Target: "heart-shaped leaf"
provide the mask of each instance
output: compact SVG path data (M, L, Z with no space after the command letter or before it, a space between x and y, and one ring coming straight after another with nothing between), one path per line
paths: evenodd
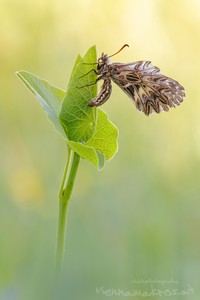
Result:
M35 96L39 101L42 106L47 113L50 121L52 122L55 128L65 141L81 158L86 159L93 163L97 168L102 168L107 160L111 159L117 151L118 146L117 144L118 130L109 120L107 115L102 110L89 107L88 104L92 98L96 96L96 85L86 86L85 85L95 82L96 78L96 74L93 72L87 73L91 70L91 66L89 64L96 62L96 50L94 46L87 51L84 57L78 56L72 72L66 93L62 90L55 87L46 81L26 71L21 71L17 72L17 75ZM86 87L79 88L84 85Z

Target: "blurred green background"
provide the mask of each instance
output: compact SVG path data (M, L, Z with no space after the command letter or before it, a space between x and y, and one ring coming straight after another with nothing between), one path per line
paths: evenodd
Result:
M200 288L200 124L199 80L200 76L200 0L123 0L108 1L76 0L72 1L62 0L0 0L0 122L1 141L0 152L0 296L0 300L55 299L145 299L141 296L128 297L114 294L108 297L109 289L129 291L137 290L143 292L151 290L150 284L142 282L149 279L170 281L174 283L154 282L154 287L163 290L176 288L183 293L190 286L195 289L193 294L184 295L184 299L199 299ZM60 280L54 273L54 260L58 210L58 192L67 156L66 146L53 129L41 107L15 75L15 71L22 69L27 70L62 88L66 88L72 68L78 54L83 55L91 45L96 44L99 57L102 51L111 54L119 49L125 42L131 46L114 57L113 61L128 62L140 60L151 60L153 64L160 67L163 73L179 81L186 88L186 99L181 106L168 112L148 117L137 111L129 98L114 84L111 99L102 107L120 130L119 150L115 158L100 172L87 162L81 161L73 195L68 210L68 222L64 270ZM145 296L148 299L170 299L164 295ZM182 298L170 295L171 299Z

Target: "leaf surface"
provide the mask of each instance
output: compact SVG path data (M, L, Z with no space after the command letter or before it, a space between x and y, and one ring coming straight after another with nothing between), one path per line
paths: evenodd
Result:
M87 74L92 69L90 65L96 62L96 49L93 45L86 53L83 58L79 56L76 62L68 85L68 89L62 103L62 106L60 114L60 120L65 130L69 140L80 142L85 142L90 139L93 135L95 131L96 121L96 108L91 109L88 105L89 101L96 96L97 89L96 84L89 86L89 87L85 85L89 84L94 83L96 79L96 75L93 71Z
M17 74L17 75L27 87L34 95L47 113L50 121L52 122L57 132L64 138L66 138L66 135L64 130L59 120L59 116L61 105L63 98L65 95L65 91L64 91L53 86L48 82L36 76L29 72L25 71L19 71L15 73Z
M96 49L93 45L87 52L83 58L79 55L75 63L66 92L53 86L48 82L30 73L31 72L21 71L17 72L17 75L34 95L47 113L50 121L52 122L55 128L65 141L81 158L89 161L100 169L105 165L105 161L110 159L114 156L118 149L117 139L118 137L118 130L114 124L109 120L107 114L100 109L96 109L96 107L91 108L88 105L92 98L96 96L96 85L84 86L95 82L96 78L96 74L93 72L88 73L91 69L91 65L87 65L96 62ZM82 88L78 87L85 86Z

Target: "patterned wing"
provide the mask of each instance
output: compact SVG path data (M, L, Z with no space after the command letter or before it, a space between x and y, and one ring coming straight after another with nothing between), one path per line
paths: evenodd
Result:
M112 80L132 99L137 109L145 113L145 115L149 115L153 112L159 113L162 111L168 111L171 107L175 107L181 103L185 95L184 88L176 81L166 76L161 73L159 68L154 66L148 61L139 61L139 62L127 64L114 63L110 65L111 70L110 72Z

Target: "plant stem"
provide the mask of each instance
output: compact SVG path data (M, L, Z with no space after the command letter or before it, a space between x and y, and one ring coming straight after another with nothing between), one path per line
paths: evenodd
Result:
M59 199L61 200L63 196L64 187L66 180L67 175L68 175L70 163L72 158L73 153L70 147L68 147L68 156L66 165L63 176L62 182L60 188L59 195Z
M59 214L58 227L57 240L56 261L56 265L58 270L61 270L62 265L63 261L65 242L66 224L66 220L67 208L68 204L73 188L77 172L80 159L80 156L69 148L68 154L68 158L60 190L59 195Z

